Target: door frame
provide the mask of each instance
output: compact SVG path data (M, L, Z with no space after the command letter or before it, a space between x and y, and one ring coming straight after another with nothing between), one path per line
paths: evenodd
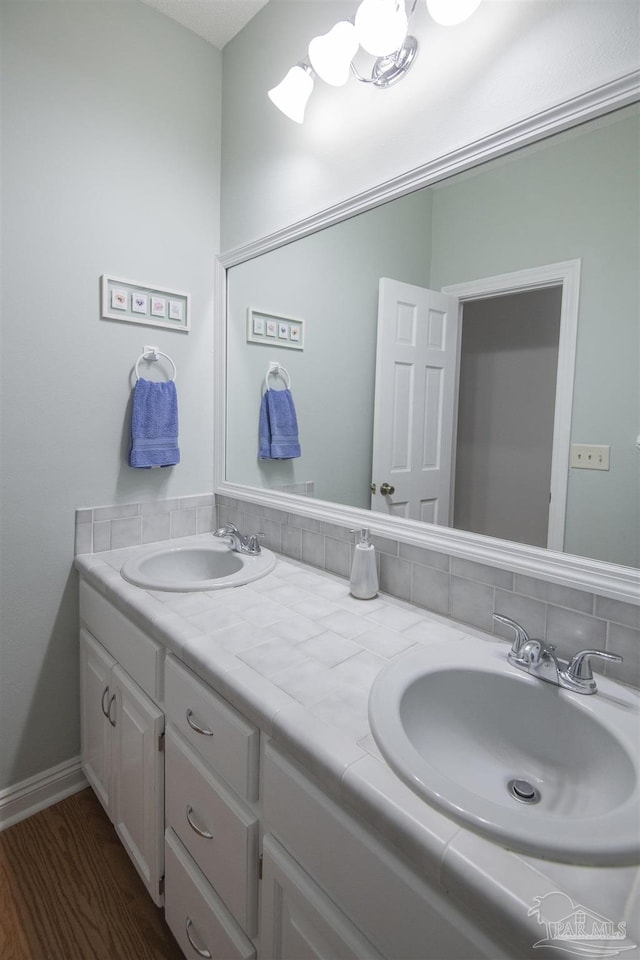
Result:
M560 285L562 290L552 450L547 548L563 552L570 452L570 446L578 320L581 259L574 259L520 270L513 272L442 287L442 292L456 296L459 300L458 322L461 328L464 302L530 291ZM459 352L462 339L459 335Z

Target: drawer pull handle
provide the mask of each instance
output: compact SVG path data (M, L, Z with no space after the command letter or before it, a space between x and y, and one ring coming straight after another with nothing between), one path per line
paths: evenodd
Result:
M200 957L206 958L206 960L211 960L212 954L207 949L199 947L194 940L191 933L192 922L190 918L187 916L185 928L187 939L192 947Z
M187 722L192 729L196 732L203 735L209 736L213 736L213 731L203 727L199 726L193 718L193 711L189 708L186 712L186 718Z
M101 702L101 708L104 715L109 720L108 712L105 706L105 699L109 692L109 686L107 685L104 690L102 695Z
M194 821L192 816L193 814L193 807L189 804L186 805L186 818L189 825L196 834L206 839L213 839L213 834L198 827Z
M111 697L108 704L107 718L112 727L116 727L116 721L112 719L111 713L111 709L113 704L116 699L116 694L114 693Z

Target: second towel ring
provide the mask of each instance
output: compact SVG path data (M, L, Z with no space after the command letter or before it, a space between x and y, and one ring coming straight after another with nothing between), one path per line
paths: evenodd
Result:
M177 374L177 369L175 363L170 356L154 348L149 348L144 351L137 360L135 366L135 370L136 380L140 379L139 372L139 365L142 360L153 362L159 360L160 357L164 357L171 365L173 369L173 375L167 379L171 381L175 381Z
M289 389L291 384L291 379L287 370L278 362L271 361L265 377L265 386L266 390L269 390L269 376L279 376L283 381L287 389Z

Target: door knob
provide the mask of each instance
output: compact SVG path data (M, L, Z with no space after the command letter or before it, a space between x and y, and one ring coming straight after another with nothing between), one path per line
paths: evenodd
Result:
M383 495L393 495L395 491L395 487L387 482L383 482L380 487L380 493Z

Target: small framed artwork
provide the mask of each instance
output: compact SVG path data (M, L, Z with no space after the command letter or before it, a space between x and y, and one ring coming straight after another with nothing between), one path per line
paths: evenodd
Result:
M190 294L118 278L105 274L100 277L101 293L101 318L162 327L186 332L190 331Z
M131 311L138 314L146 314L148 309L148 295L141 293L131 294Z
M177 300L169 299L169 306L168 315L171 320L182 321L183 317L183 305L181 301Z
M154 297L151 298L151 316L156 317L164 318L166 313L166 301L164 297Z
M122 289L114 287L111 291L110 304L112 309L123 310L127 310L127 292Z
M304 321L287 317L280 316L249 308L247 314L247 332L246 336L247 342L259 344L269 344L273 346L273 339L277 340L277 345L286 348L302 350L304 346Z

